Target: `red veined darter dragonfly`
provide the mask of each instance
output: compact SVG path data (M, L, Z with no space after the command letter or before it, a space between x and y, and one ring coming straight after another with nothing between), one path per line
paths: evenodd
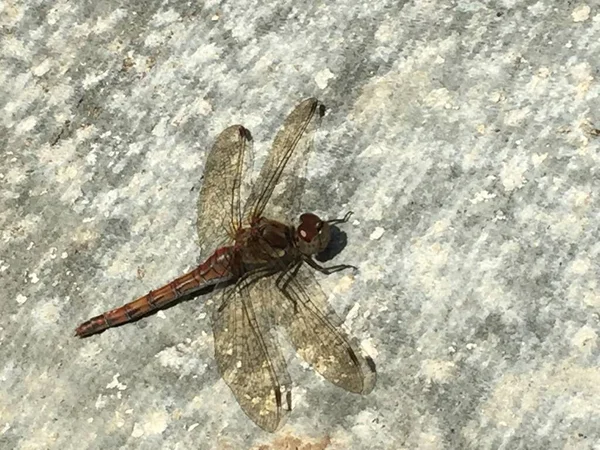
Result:
M373 389L376 379L375 365L343 331L342 321L326 303L326 297L314 276L314 270L327 274L355 267L347 265L322 266L313 258L329 245L331 224L346 222L349 215L342 219L323 220L311 213L300 214L299 226L290 225L290 208L298 202L304 180L296 174L304 164L312 145L313 136L325 108L313 97L298 104L284 122L255 182L250 186L243 183L250 164L252 139L249 131L240 125L229 126L218 136L205 164L203 185L199 195L197 228L201 243L224 243L198 267L164 286L125 305L91 318L77 327L76 335L83 338L112 327L136 320L156 310L164 308L189 294L212 285L223 288L215 306L212 320L216 359L220 373L245 413L260 427L271 432L280 427L291 406L291 380L273 332L274 327L282 327L298 352L315 370L332 383L354 393L367 394ZM284 188L277 194L278 184ZM275 196L279 202L270 201Z

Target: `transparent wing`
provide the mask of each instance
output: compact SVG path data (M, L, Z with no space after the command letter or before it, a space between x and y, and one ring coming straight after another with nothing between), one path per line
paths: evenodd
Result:
M290 212L297 213L300 199L304 184L303 174L307 159L307 155L311 149L314 135L324 111L324 107L314 98L310 98L301 102L289 115L275 137L272 148L251 191L250 195L244 209L244 217L249 221L257 217L264 216L276 219L287 218ZM277 186L281 182L281 191L275 192L274 201L269 202ZM265 211L268 206L269 210Z
M257 425L269 432L275 431L282 423L291 405L291 381L285 367L285 363L271 333L265 323L260 323L261 313L260 305L255 305L252 300L259 300L263 297L259 289L263 288L262 283L253 283L247 279L249 287L243 288L239 285L233 286L224 292L221 305L216 308L213 318L213 329L215 344L215 356L222 377L232 391L242 409ZM282 405L282 396L287 404L287 408Z
M301 357L313 366L315 370L332 383L354 393L367 394L374 388L376 381L375 365L371 358L363 354L358 344L351 340L342 327L342 320L327 303L327 299L314 276L313 270L304 264L290 281L286 290L288 297L279 291L278 322L286 328L290 339Z
M250 132L241 125L234 125L225 129L217 138L206 160L202 185L198 200L198 207L197 230L201 245L203 241L212 246L224 241L228 233L240 226L242 215L240 201L242 184L244 173L249 169L252 138Z

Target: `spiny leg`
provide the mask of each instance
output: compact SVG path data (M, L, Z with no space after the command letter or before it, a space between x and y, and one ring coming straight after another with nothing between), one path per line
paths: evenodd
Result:
M264 277L270 276L278 272L269 267L267 268L260 268L253 270L247 272L243 274L236 280L234 289L237 291L243 289L243 288L247 289L255 283L260 279ZM225 300L219 307L217 311L222 312L225 307L227 302ZM254 277L246 284L242 284L245 282L252 277Z
M297 301L289 294L288 287L291 281L297 274L303 262L299 262L294 267L290 266L278 276L276 281L276 285L281 291L284 295L293 305L295 314L297 311ZM281 282L282 281L287 274L287 277L282 285Z
M340 271L348 269L353 269L355 272L359 270L356 266L344 264L327 267L319 265L316 261L309 257L303 260L311 267L320 272L327 275Z

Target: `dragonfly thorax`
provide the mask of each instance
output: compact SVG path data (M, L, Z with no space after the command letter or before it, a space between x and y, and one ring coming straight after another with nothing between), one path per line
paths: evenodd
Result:
M326 248L329 243L330 237L330 227L328 223L322 220L314 214L310 213L305 213L300 216L300 223L296 229L297 239L297 245L301 253L308 255L313 255L322 252Z

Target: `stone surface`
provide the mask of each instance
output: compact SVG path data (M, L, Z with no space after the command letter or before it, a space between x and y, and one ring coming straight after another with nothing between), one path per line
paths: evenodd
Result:
M33 0L0 4L0 286L0 447L4 449L69 449L305 448L508 449L592 448L600 442L599 290L599 112L600 13L595 2L501 1L256 2L43 2ZM195 265L200 258L194 229L196 200L206 153L217 133L228 125L241 122L253 132L259 162L290 108L307 96L317 96L330 108L318 135L305 202L318 214L334 217L352 208L355 220L344 226L349 244L335 260L359 265L357 277L337 273L321 281L338 313L377 362L378 384L371 394L360 398L330 385L288 353L296 403L287 423L277 434L266 434L247 419L215 369L210 323L210 296L181 304L146 319L85 340L73 338L73 328L84 319L147 293Z

